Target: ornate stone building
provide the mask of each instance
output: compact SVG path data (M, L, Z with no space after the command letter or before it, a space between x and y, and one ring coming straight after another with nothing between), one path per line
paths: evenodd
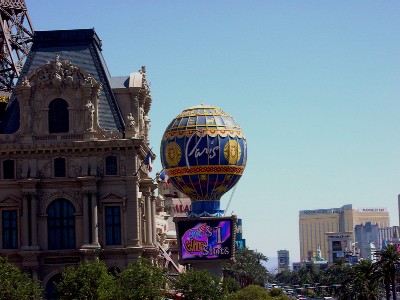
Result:
M40 279L50 296L53 282L66 265L97 257L105 261L109 268L121 270L140 255L152 258L159 258L156 224L156 199L153 192L157 187L149 177L147 166L143 162L150 151L148 138L150 121L148 115L151 104L151 96L144 66L140 71L124 77L111 77L101 53L101 42L93 29L35 32L33 46L22 72L22 76L0 123L0 254Z

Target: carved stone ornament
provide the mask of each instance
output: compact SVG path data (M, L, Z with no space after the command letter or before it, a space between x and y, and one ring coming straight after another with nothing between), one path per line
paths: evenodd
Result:
M81 159L77 158L72 158L71 160L70 158L69 169L68 174L74 177L77 177L82 176L82 168Z
M26 76L24 76L21 83L23 85L21 86L27 87L31 87L29 81Z
M147 80L146 75L146 70L145 66L142 66L140 70L139 71L139 72L142 76L143 80L142 82L142 86L146 92L147 95L150 95L150 85Z
M126 166L125 161L122 157L119 162L120 174L122 176L126 176Z
M119 132L103 130L99 130L94 134L95 138L102 139L119 139L121 138L121 134Z
M135 125L135 120L132 114L133 113L129 113L128 117L127 115L127 119L128 123L127 121L128 126L130 129L134 129Z
M65 60L60 60L60 57L57 55L54 60L55 61L50 61L46 64L38 69L34 71L33 75L29 76L23 80L21 84L24 86L31 86L37 88L45 89L52 88L71 88L75 89L79 88L83 86L100 87L100 84L93 78L88 74L84 73L81 69L76 66L72 65L69 61Z
M55 192L38 193L37 198L38 198L39 206L39 212L41 215L45 215L46 213L47 208L51 202L57 199L61 198L65 199L69 201L74 205L76 212L77 213L82 213L82 194L78 191L67 191L59 190Z

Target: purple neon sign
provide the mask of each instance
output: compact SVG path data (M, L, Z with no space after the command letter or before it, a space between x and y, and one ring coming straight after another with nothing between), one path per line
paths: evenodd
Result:
M182 260L196 260L229 259L232 257L233 237L233 220L230 218L219 218L201 219L202 218L193 220L189 219L178 221L177 223L179 234Z

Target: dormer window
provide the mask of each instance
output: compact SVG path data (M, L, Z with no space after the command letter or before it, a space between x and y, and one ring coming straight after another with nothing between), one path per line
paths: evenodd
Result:
M57 98L50 102L49 107L48 115L49 129L49 133L64 133L69 131L69 120L68 103L64 100L60 98Z

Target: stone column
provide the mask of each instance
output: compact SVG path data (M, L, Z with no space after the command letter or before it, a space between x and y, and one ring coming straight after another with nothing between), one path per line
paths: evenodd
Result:
M153 243L156 247L157 245L157 240L156 223L156 198L153 194L150 198L151 200L151 211L152 227L152 231Z
M22 238L22 249L25 249L29 247L29 233L30 227L28 213L29 215L29 198L28 194L24 194L23 197L23 205L22 210L23 208L22 228L21 234Z
M48 238L47 221L48 221L46 213L38 216L38 232L40 232L40 234L38 237L39 243L42 247L44 249L48 249Z
M69 129L68 133L73 133L75 132L75 128L74 128L76 125L76 123L74 119L75 113L74 114L75 110L74 107L68 107L69 122Z
M145 208L146 236L146 244L148 245L152 245L153 240L152 233L152 222L151 211L152 213L151 204L150 192L146 192L144 193L143 193L145 197Z
M89 202L88 195L85 191L83 194L83 244L82 246L88 245L89 243Z
M34 194L32 194L31 197L31 218L32 222L31 226L32 238L32 247L37 249L39 248L38 243L38 218L37 209L38 205L37 200L37 196Z
M95 246L100 246L98 238L98 214L97 197L95 193L91 193L91 200L92 220L92 245Z
M3 243L3 238L1 233L0 235L0 245L4 244ZM0 224L3 224L2 217L2 213L0 210Z
M137 129L136 131L139 135L140 133L140 115L139 102L138 95L135 95L134 98L134 111L136 112L135 116L135 120L136 122L135 126Z
M141 218L140 215L139 198L138 200L139 192L139 187L137 179L132 176L127 176L126 187L127 193L126 208L124 212L125 218L125 225L127 229L126 241L127 247L141 247L141 232L140 234L141 227L140 222Z
M45 132L49 132L48 120L47 115L48 117L49 109L50 108L44 108L42 111L41 115L46 117L42 118L43 120L43 124L42 122L43 127L43 131Z
M32 277L35 279L39 279L39 276L38 267L35 267L31 269L32 271Z
M146 236L145 217L145 200L142 198L140 198L139 215L139 236L143 244L146 240Z

